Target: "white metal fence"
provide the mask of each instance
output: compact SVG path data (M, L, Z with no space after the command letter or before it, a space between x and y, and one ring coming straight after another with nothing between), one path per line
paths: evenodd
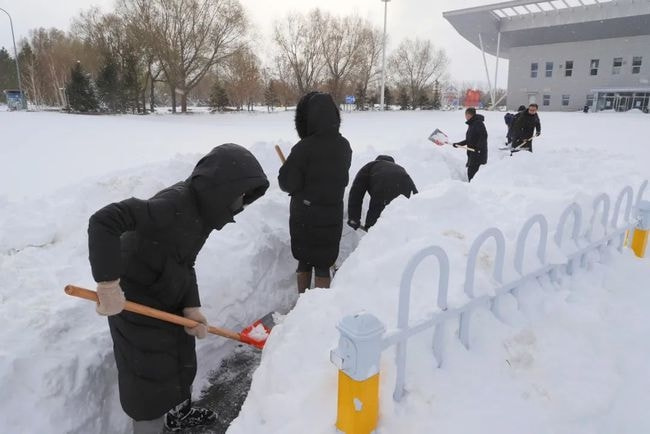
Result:
M434 327L432 349L439 367L444 357L443 339L446 325L451 321L459 321L459 340L469 349L473 313L478 308L488 308L498 317L496 306L500 296L510 293L521 286L542 276L547 276L553 281L557 281L563 274L572 275L578 268L588 266L592 252L602 253L610 247L622 250L627 230L634 229L636 222L636 211L648 184L646 180L640 187L634 199L633 187L625 186L614 203L613 212L610 217L611 201L609 195L602 193L594 199L587 230L583 232L583 209L576 203L571 203L560 216L553 239L556 245L564 251L570 250L566 262L549 262L547 258L547 246L549 233L547 219L541 214L534 215L525 222L517 237L514 258L514 268L518 276L514 280L503 282L506 244L502 231L493 227L480 234L470 247L465 276L464 291L470 301L459 307L448 309L447 296L449 281L449 259L445 251L439 246L431 246L420 251L409 261L402 275L399 298L397 328L385 334L381 340L381 350L396 344L396 363L397 369L396 382L393 397L398 402L404 394L408 339ZM438 260L437 305L440 309L425 319L410 325L410 306L411 284L415 272L423 261L432 256ZM498 285L492 295L475 295L474 281L477 259L483 245L490 239L494 239L496 244L493 278ZM524 257L530 232L536 225L539 229L539 240L535 252L540 265L535 270L524 270ZM569 239L565 241L565 227L570 217L572 223ZM622 221L619 225L623 203Z

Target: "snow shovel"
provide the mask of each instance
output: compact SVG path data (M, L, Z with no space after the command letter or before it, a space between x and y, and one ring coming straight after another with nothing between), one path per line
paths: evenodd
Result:
M433 133L427 138L438 146L442 146L446 144L451 145L449 141L448 136L439 129L435 129ZM473 152L476 152L476 150L472 148L465 146L456 146L456 148L462 149Z
M511 157L514 152L519 152L524 145L529 142L532 141L535 136L533 134L533 136L527 139L526 139L519 145L515 148L511 150Z
M265 344L271 329L274 324L271 312L247 327L240 333L227 329L208 325L208 332L217 335L234 340L262 349ZM199 322L177 315L173 314L130 301L126 301L124 310L164 321L191 328L197 326ZM72 285L67 285L64 290L66 294L92 301L98 302L97 292Z
M278 156L283 164L286 162L286 159L284 155L282 150L279 145L275 145L275 149Z

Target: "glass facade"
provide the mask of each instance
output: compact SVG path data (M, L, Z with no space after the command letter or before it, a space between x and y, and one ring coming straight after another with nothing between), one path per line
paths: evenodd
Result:
M642 91L640 92L597 92L595 97L596 99L596 111L606 110L617 111L621 112L635 109L648 113L650 106L650 91Z

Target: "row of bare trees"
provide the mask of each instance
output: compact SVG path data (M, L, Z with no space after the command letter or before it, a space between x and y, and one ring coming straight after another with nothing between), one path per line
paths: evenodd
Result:
M357 96L357 105L363 108L378 95L382 41L381 31L367 20L356 15L336 16L316 9L304 14L290 14L274 23L271 54L263 53L260 38L254 38L245 12L239 0L117 0L114 10L107 14L93 8L82 13L75 19L69 34L53 28L33 30L28 38L22 40L19 58L26 89L33 104L62 105L66 102L64 90L71 68L79 62L97 83L105 104L112 111L130 110L144 112L163 102L185 112L190 102L207 102L222 89L230 106L242 109L261 103L271 106L292 105L300 95L312 90L328 91L341 104L347 94ZM445 80L448 61L444 50L436 49L430 41L405 40L389 55L387 75L393 94L406 95L409 108L421 107L432 99L434 83ZM265 54L264 66L259 54ZM120 95L110 95L114 88Z

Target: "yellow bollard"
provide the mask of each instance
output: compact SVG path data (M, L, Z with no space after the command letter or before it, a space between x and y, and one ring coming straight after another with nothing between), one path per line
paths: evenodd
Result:
M381 322L371 314L363 312L358 314L344 317L337 326L340 333L339 346L330 352L330 360L339 368L338 381L338 398L336 427L340 433L351 434L370 434L375 432L378 424L379 408L379 364L382 348L382 338L385 328Z
M631 247L637 257L644 258L648 242L648 234L650 231L650 201L640 201L638 205L638 213L639 221L636 228L634 230L632 237Z
M633 234L631 247L637 257L644 259L648 240L648 230L635 229Z
M362 381L356 381L340 370L338 379L339 383L339 391L337 411L337 419L336 426L341 432L359 434L369 434L373 432L377 425L379 410L379 374L375 374L366 380Z

